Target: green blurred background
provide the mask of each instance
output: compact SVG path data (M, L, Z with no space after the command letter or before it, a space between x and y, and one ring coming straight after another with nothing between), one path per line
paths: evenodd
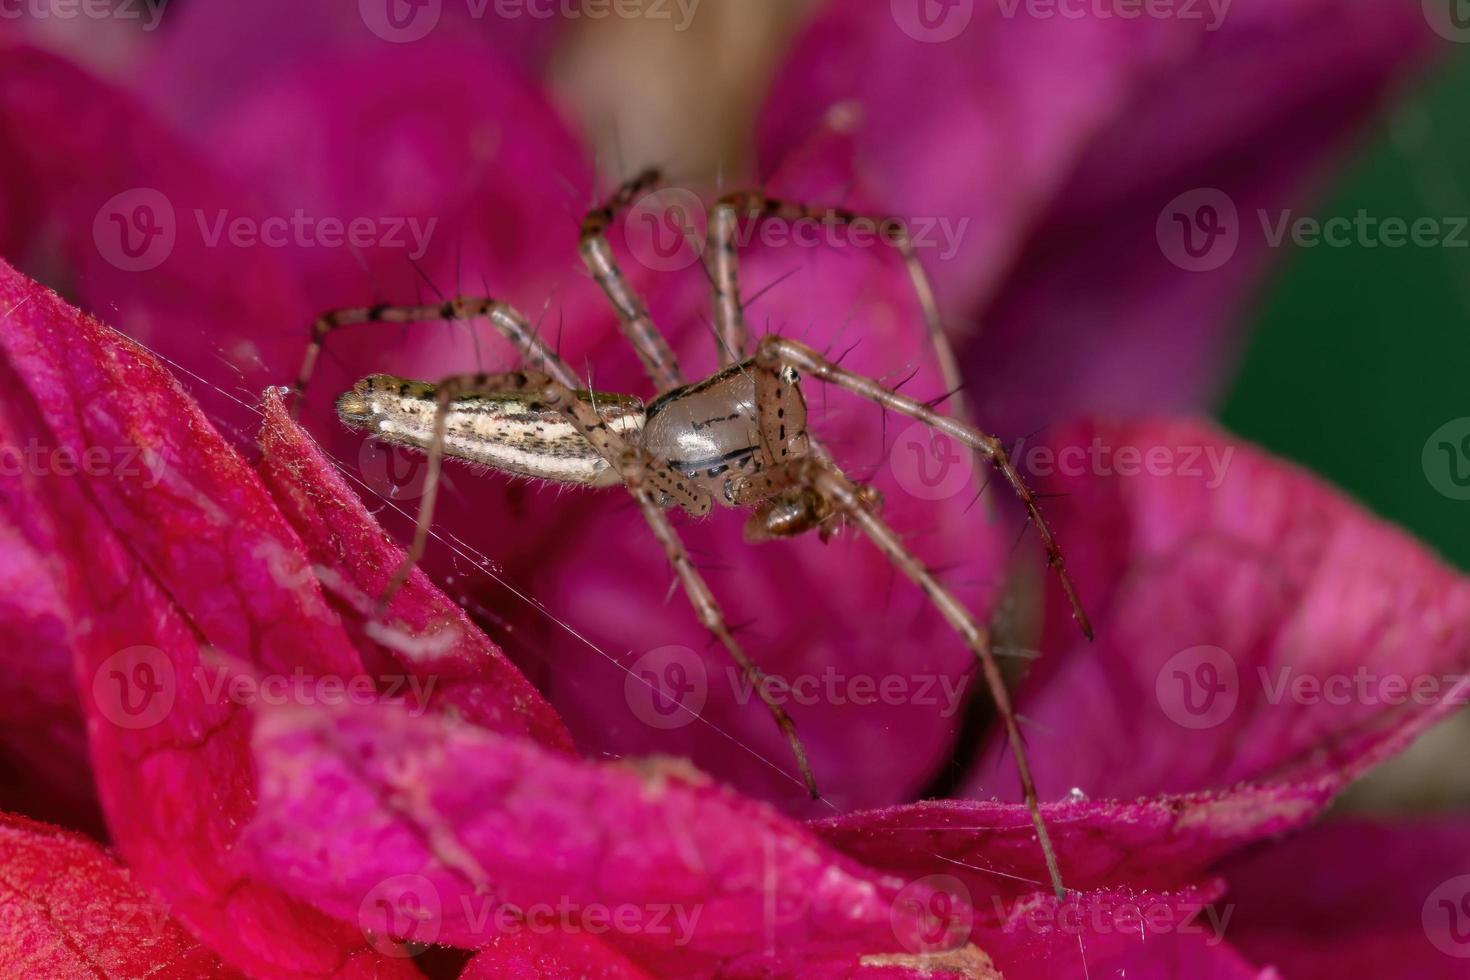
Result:
M1450 499L1433 489L1420 460L1426 440L1445 422L1470 415L1470 248L1406 246L1399 248L1282 248L1278 268L1252 315L1256 321L1240 369L1221 407L1220 418L1231 429L1326 476L1381 515L1409 529L1461 569L1470 569L1469 502ZM1470 216L1470 127L1465 126L1465 93L1470 90L1470 45L1452 55L1386 119L1311 213L1318 218L1353 217L1361 208L1377 218Z

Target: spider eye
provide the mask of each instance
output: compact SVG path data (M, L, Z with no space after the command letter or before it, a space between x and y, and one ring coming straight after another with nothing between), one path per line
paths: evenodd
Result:
M800 379L799 373L793 367L785 366L781 369L779 377L781 381L788 385L794 385L798 383Z

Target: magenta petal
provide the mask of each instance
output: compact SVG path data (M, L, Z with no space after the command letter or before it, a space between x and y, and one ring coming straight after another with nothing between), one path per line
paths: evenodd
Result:
M1231 351L1229 335L1242 293L1254 283L1269 249L1254 212L1300 206L1305 190L1396 81L1424 60L1433 37L1417 5L1390 0L1236 0L1218 25L1202 3L1199 17L1007 17L996 3L929 4L896 0L891 4L830 4L795 47L772 89L762 124L762 154L767 170L792 157L830 124L851 129L852 168L890 209L934 225L933 246L921 251L937 278L956 336L982 335L967 358L981 418L1001 432L1027 432L1081 410L1117 411L1197 406ZM1216 187L1231 196L1240 217L1238 248L1222 268L1200 273L1170 263L1154 220L1181 194ZM924 9L941 16L929 29L913 17Z
M1201 883L1216 860L1242 846L1295 828L1331 796L1325 785L1241 789L1125 802L1087 801L1046 805L1044 811L1067 888L1082 890L1133 888L1163 892ZM973 901L1025 895L1049 887L1030 816L1022 805L966 800L936 800L811 822L808 826L841 851L868 866L911 879L946 873L962 881Z
M451 707L466 719L504 734L528 736L550 747L571 750L570 736L556 713L504 655L421 571L416 571L392 601L382 623L373 607L403 558L403 551L387 537L315 445L289 416L278 390L266 394L260 472L281 510L305 544L308 558L331 575L318 570L356 645L371 662L383 665L376 674L416 678L433 687L421 688L437 711Z
M159 365L126 339L66 306L54 295L0 265L1 430L6 444L45 446L50 464L7 483L4 515L50 557L53 580L66 605L68 636L88 723L92 758L110 831L142 883L166 901L177 918L232 965L271 975L394 973L398 966L375 955L355 930L329 920L254 878L231 854L237 832L253 810L253 778L247 746L250 706L213 688L226 679L222 659L274 675L356 677L364 672L359 657L318 590L298 541L249 467L229 449ZM80 473L61 465L64 454L87 463Z
M0 719L0 811L11 811L101 834L101 815L97 807L82 715L74 684L65 603L52 578L42 542L30 539L36 526L0 524L0 637L4 637L4 659L0 671L0 703L7 707ZM7 441L0 449L8 474L15 473L42 455Z
M8 977L146 977L164 980L231 976L209 951L199 946L169 915L169 910L140 890L128 871L94 842L53 827L12 816L0 815L0 973Z
M295 64L320 61L344 51L391 50L400 45L413 49L443 38L481 42L485 59L509 59L531 71L542 62L563 23L559 17L531 15L525 8L508 8L503 4L443 3L438 0L395 8L392 0L363 0L353 3L304 5L290 0L259 0L247 5L188 5L169 12L168 30L158 32L159 52L144 61L136 84L172 117L188 123L199 123L268 78Z
M1470 826L1462 817L1377 823L1362 821L1326 823L1276 848L1264 849L1227 862L1220 870L1230 881L1229 901L1237 907L1230 938L1255 961L1272 964L1293 980L1328 980L1348 976L1377 977L1452 978L1465 976L1470 958Z
M252 401L264 384L281 382L287 363L298 363L312 310L302 297L294 271L295 250L234 245L223 233L216 239L204 232L218 214L258 221L273 213L262 201L226 179L129 96L49 53L0 44L0 196L12 188L25 188L10 216L0 204L0 218L13 222L0 232L7 254L47 281L64 284L77 301L125 328L129 335L197 378L220 387L227 396L239 385ZM227 397L218 397L220 406L238 408Z
M1072 568L1098 628L1096 644L1079 643L1057 596L1051 595L1042 656L1020 697L1032 762L1043 797L1056 798L1076 786L1090 796L1118 797L1230 787L1239 782L1321 783L1335 791L1465 701L1470 654L1470 585L1400 531L1374 518L1312 476L1204 424L1189 422L1077 425L1023 454L1023 466L1049 472L1043 490L1065 496L1050 508ZM974 774L970 795L1012 794L1015 780L1005 762Z
M258 867L268 870L284 888L341 917L408 939L479 948L494 939L502 906L523 910L528 921L613 924L602 938L658 971L695 975L726 964L733 973L817 955L899 952L919 941L930 887L870 873L770 809L722 788L684 764L665 761L588 764L440 716L413 718L405 711L352 705L329 710L269 709L258 721L253 741L261 779L260 807L246 833Z

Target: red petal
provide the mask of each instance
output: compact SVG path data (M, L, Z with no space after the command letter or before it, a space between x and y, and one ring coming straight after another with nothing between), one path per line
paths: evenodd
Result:
M103 977L196 978L231 976L212 954L198 945L170 916L167 906L159 905L137 887L128 871L93 842L53 827L12 816L0 815L0 974L10 977L86 978Z
M1215 861L1246 844L1283 833L1320 808L1331 795L1326 787L1271 787L1148 799L1131 802L1085 801L1047 805L1043 808L1067 888L1082 890L1129 888L1165 892L1202 883ZM960 879L975 902L1014 897L1047 890L1046 877L1029 812L1021 805L967 800L934 800L809 823L810 827L843 852L873 868L912 879L944 873Z
M1064 495L1052 508L1072 568L1097 625L1098 643L1081 644L1059 603L1051 602L1043 655L1022 697L1032 761L1043 795L1054 798L1077 786L1089 795L1118 797L1230 787L1241 781L1312 784L1335 790L1464 702L1470 658L1470 585L1402 533L1369 515L1310 475L1201 423L1070 426L1052 441L1049 458L1025 452L1022 465L1057 470L1044 489ZM970 783L971 794L1011 793L1015 777L991 767Z
M1 499L11 525L25 529L50 558L54 582L64 600L77 680L84 692L92 755L108 821L120 851L184 924L232 964L275 975L396 971L397 965L371 954L356 931L327 919L258 881L232 855L235 834L253 809L253 775L247 752L249 707L209 691L228 676L215 669L222 657L280 677L358 677L362 663L317 589L301 546L248 466L229 449L156 362L126 340L0 264L0 342L5 441L14 446L33 440L59 461L65 451L92 468L69 476L59 462L11 483L15 491Z
M373 607L403 558L403 551L387 537L318 448L291 419L277 390L266 395L260 473L287 519L302 539L311 562L336 574L328 579L329 591L356 645L383 668L377 673L416 677L434 686L425 691L439 711L449 705L467 720L505 734L528 736L554 748L571 750L570 736L552 708L468 617L417 570L395 597L381 623Z
M436 715L415 720L402 711L345 705L331 710L269 709L257 724L254 745L261 776L261 804L246 835L261 867L270 869L282 886L343 918L358 918L371 932L470 947L484 946L499 932L495 916L504 903L524 911L529 921L582 926L613 923L602 938L659 972L704 972L726 963L732 972L820 955L901 952L919 937L929 887L869 873L766 807L724 790L685 765L665 762L588 764Z
M545 980L641 980L650 976L626 958L595 939L583 934L551 930L534 932L523 931L497 936L472 958L460 976L460 980L499 980L506 977L539 977Z

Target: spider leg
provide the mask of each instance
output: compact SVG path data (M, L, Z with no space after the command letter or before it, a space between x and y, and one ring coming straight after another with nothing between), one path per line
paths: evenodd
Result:
M576 375L558 355L547 347L528 320L510 305L489 297L457 297L437 304L395 305L389 304L337 309L325 312L314 321L311 338L293 389L292 415L298 414L327 336L343 327L366 323L412 324L440 320L471 320L484 317L513 345L529 367L545 372L564 384L574 387L578 384Z
M760 193L745 191L725 195L712 209L709 222L707 251L711 258L711 273L717 333L720 344L721 367L743 359L748 343L748 331L740 295L736 230L741 219L759 223L767 220L816 221L822 224L849 227L860 221L873 222L882 239L896 250L903 262L922 311L930 341L941 370L946 390L952 392L953 415L961 419L968 417L962 390L963 380L956 356L943 326L934 289L914 247L907 223L897 216L865 216L843 207L818 206L772 198Z
M767 689L764 673L753 663L729 629L722 610L669 520L662 502L671 500L696 517L708 514L713 503L707 494L684 482L683 474L650 459L646 454L628 444L574 388L538 371L524 371L499 374L462 375L449 378L439 384L433 437L428 452L428 467L412 544L378 604L381 611L405 581L424 554L442 467L449 409L454 400L469 394L517 391L535 395L531 408L542 407L560 411L609 464L617 470L661 545L702 625L718 639L766 706L792 750L805 785L813 799L819 798L814 776L790 716Z
M1068 599L1073 616L1085 636L1090 640L1093 635L1091 624L1065 566L1064 558L1053 534L1042 515L1035 494L1028 488L998 439L952 417L941 414L925 404L891 390L873 379L842 368L806 345L783 337L768 334L760 342L755 359L758 369L769 372L789 367L868 399L886 408L919 420L986 456L1011 486L1025 507L1030 521L1035 525L1047 554L1048 564L1053 568Z
M683 383L677 360L670 346L653 324L647 305L628 281L616 260L605 233L620 211L628 207L642 194L658 186L662 181L661 172L649 168L622 185L604 205L589 212L581 225L580 250L585 265L615 309L623 332L635 349L646 372L660 392L677 387Z
M1004 723L1011 751L1016 762L1026 804L1034 825L1054 891L1058 899L1064 900L1065 892L1052 843L1040 809L1038 796L1011 700L995 658L991 633L979 624L964 605L905 547L891 528L864 503L860 490L831 462L808 457L789 464L791 476L797 484L812 488L846 517L848 521L862 531L884 555L921 589L949 624L964 640L977 659L990 694Z

